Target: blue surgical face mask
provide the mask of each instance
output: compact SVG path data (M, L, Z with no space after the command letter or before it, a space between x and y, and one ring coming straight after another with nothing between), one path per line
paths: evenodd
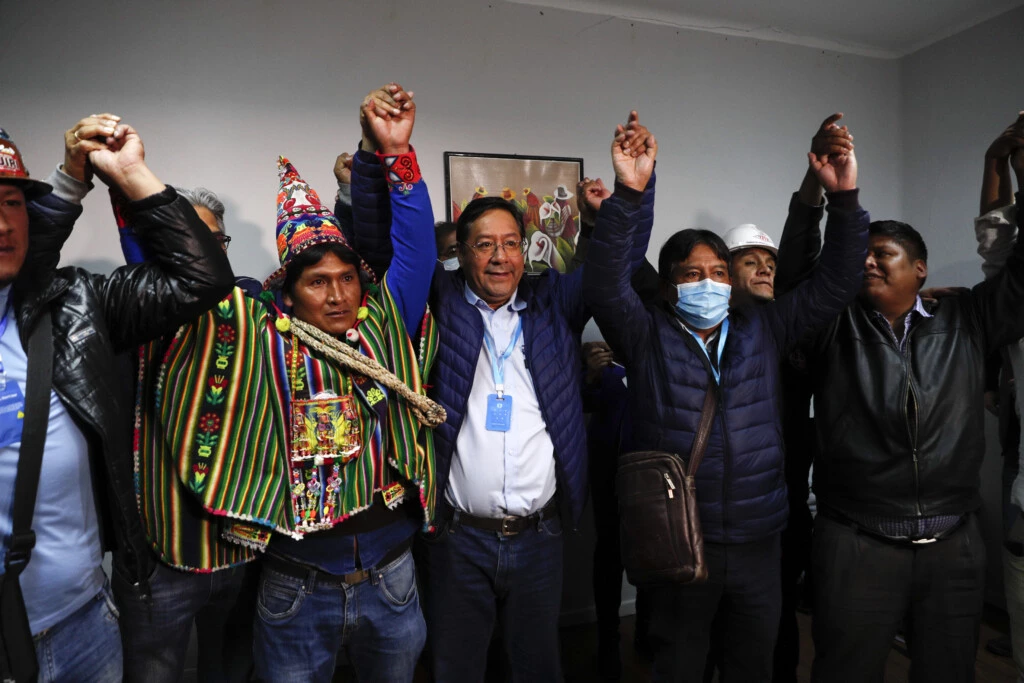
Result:
M687 325L694 329L703 330L713 328L724 320L728 313L731 290L731 286L708 279L704 279L698 282L677 284L677 301L675 305L676 310Z
M441 261L444 271L453 271L458 270L460 266L459 261L457 256L456 256Z

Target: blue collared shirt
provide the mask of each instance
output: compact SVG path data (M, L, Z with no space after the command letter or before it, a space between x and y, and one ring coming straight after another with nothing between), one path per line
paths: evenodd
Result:
M488 431L486 425L488 395L496 392L491 360L483 344L477 359L473 384L467 404L466 414L456 441L446 495L447 501L459 510L478 516L495 518L507 515L529 515L543 508L556 493L556 477L554 447L542 415L531 375L526 362L524 337L520 336L513 353L504 364L504 393L513 399L511 428L508 432ZM508 303L494 310L474 293L466 284L464 292L466 300L479 311L499 353L509 346L526 304L514 294Z
M33 635L54 626L84 605L102 589L105 578L101 567L102 553L87 442L83 434L71 418L55 391L51 390L49 420L32 527L37 537L30 561L20 578ZM20 445L20 440L0 449L0 574L5 547L12 528L12 507ZM12 312L0 341L0 355L8 382L16 381L24 397L27 368L27 356L19 338L16 316ZM11 289L9 285L0 290L0 311L5 310Z

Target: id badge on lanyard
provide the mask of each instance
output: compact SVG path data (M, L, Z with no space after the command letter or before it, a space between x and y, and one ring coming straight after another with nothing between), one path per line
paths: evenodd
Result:
M522 320L519 316L512 338L506 349L499 355L496 350L493 338L489 330L485 328L484 333L485 345L491 364L496 393L488 395L485 425L486 431L507 432L511 429L512 407L512 396L504 393L504 363L514 352L522 330Z
M5 447L20 441L24 420L24 397L19 386L16 381L8 381L4 364L0 357L0 448ZM0 321L0 339L6 330L11 312L10 300Z

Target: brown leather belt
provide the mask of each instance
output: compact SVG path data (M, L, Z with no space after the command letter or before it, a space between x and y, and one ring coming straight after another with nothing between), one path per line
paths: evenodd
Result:
M514 535L535 527L541 522L557 516L559 512L557 503L553 500L542 509L530 515L524 516L507 516L498 518L480 517L462 511L448 510L449 518L454 525L462 525L507 536Z
M263 561L264 567L276 572L293 578L304 579L314 572L316 583L335 586L344 585L356 585L368 580L378 568L383 567L398 559L411 547L411 540L402 543L389 551L376 566L370 569L364 569L343 575L332 574L309 566L293 562L272 554L266 555Z

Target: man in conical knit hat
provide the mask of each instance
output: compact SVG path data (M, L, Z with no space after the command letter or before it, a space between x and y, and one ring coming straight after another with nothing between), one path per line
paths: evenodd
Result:
M0 415L0 547L5 593L16 581L23 593L27 613L28 651L17 648L18 634L11 628L9 602L4 598L4 648L0 655L0 679L35 680L23 669L38 666L41 680L106 681L121 680L122 652L117 619L101 564L104 549L114 549L122 559L118 572L128 581L144 583L151 565L134 509L127 429L129 404L119 396L115 354L161 335L167 327L188 321L220 299L230 287L231 273L226 257L191 207L147 168L140 136L112 114L83 118L65 133L65 161L44 183L30 178L15 144L0 130L0 308L4 311L0 327ZM60 248L71 232L94 173L127 197L126 209L139 228L139 240L151 256L151 263L118 269L106 277L75 268L57 268ZM40 346L35 332L43 321L52 326L53 380L47 390L49 411L30 534L12 536L12 512L23 498L14 491L21 459L24 398L41 376L38 370L29 373L27 355Z
M152 549L162 562L156 578L178 586L217 580L217 574L266 555L258 595L255 646L257 677L268 680L329 681L342 648L362 679L409 681L426 636L408 545L433 508L433 443L430 431L419 424L407 400L388 385L386 375L417 395L436 348L432 321L423 313L434 262L433 220L427 191L408 141L416 112L410 96L399 114L376 116L364 128L364 148L352 180L357 188L364 173L391 180L390 206L395 238L395 262L379 281L346 241L335 218L289 160L280 158L277 237L281 266L264 283L271 294L253 300L239 289L163 344L143 348L137 411L137 459L140 512ZM173 652L142 657L129 680L177 680L195 606L174 602L172 589L159 599L154 588L150 607L175 614ZM352 370L330 345L346 345L377 371ZM299 339L303 322L328 341ZM138 605L145 600L124 584L124 599ZM141 624L133 636L143 641L156 626ZM291 309L288 316L270 301L275 298ZM353 200L358 209L367 209L357 189Z

